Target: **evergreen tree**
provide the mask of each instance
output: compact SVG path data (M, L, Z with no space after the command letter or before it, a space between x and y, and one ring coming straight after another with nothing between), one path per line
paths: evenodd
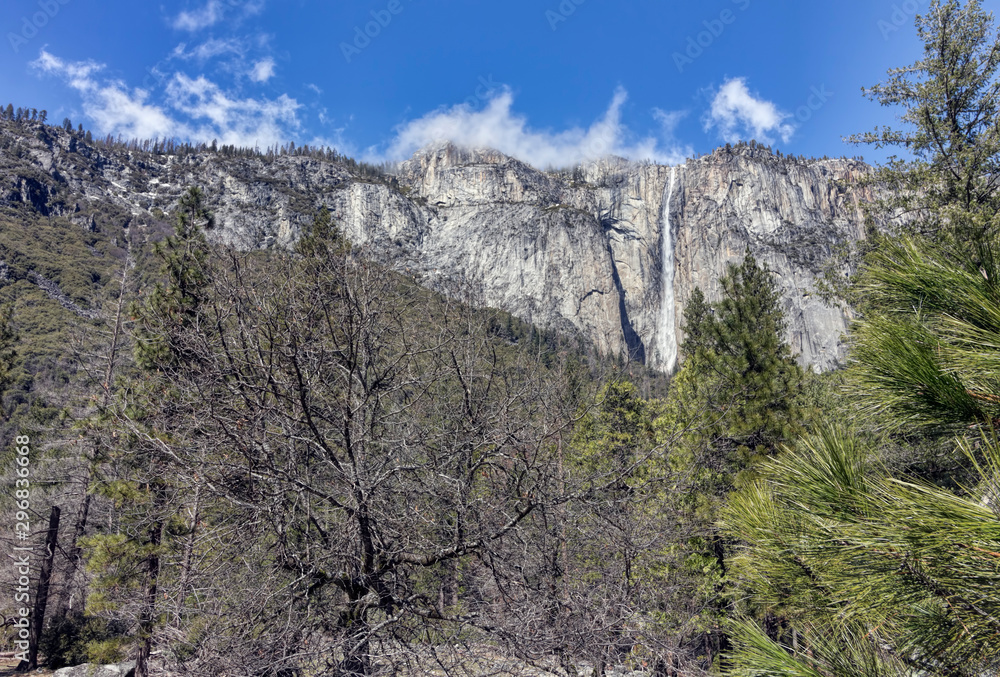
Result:
M700 287L695 287L684 309L682 331L685 338L681 350L682 354L690 358L698 359L698 354L710 349L712 313L712 308L707 302Z
M141 318L137 332L136 362L144 368L154 369L183 358L184 347L171 342L169 337L177 332L166 331L167 325L183 326L194 321L207 283L205 263L207 258L206 241L202 230L214 228L214 219L205 205L203 192L197 188L192 188L180 199L176 214L175 233L156 245L154 251L163 263L169 282L158 284L152 292L146 311L136 309Z
M14 110L12 104L8 104L8 105L4 111L4 119L13 120L15 115Z
M995 179L1000 160L1000 38L994 26L992 16L982 9L980 0L933 0L925 14L916 17L916 30L924 45L924 57L908 67L890 69L888 81L864 90L867 97L885 106L902 107L900 128L887 127L851 137L852 142L883 148L898 148L906 158L893 157L874 177L875 182L888 184L890 197L873 205L878 212L887 213L898 207L917 219L910 227L926 234L964 241L994 227L1000 202L1000 191Z
M296 244L296 252L307 259L317 259L321 260L334 256L341 257L350 251L350 243L335 224L327 207L323 206L317 213L311 226L303 235Z
M703 655L716 659L729 648L723 621L730 614L727 581L727 556L729 545L716 524L722 505L733 488L747 485L755 475L758 464L804 428L804 376L783 340L785 324L772 274L748 252L740 264L730 264L721 280L722 298L709 306L700 290L695 290L685 308L683 326L686 336L680 350L685 361L672 381L664 415L656 421L660 442L668 446L669 475L676 476L674 492L663 501L677 514L678 531L684 535L677 583L695 603L694 627L699 628Z
M165 557L189 528L179 515L188 502L189 487L168 470L168 459L163 458L162 446L171 435L173 408L167 403L172 387L168 374L178 365L192 359L192 348L182 338L185 329L198 323L208 277L206 269L207 245L202 230L212 226L214 221L204 204L204 194L194 187L179 200L174 235L157 244L154 250L162 262L165 281L158 283L144 304L132 304L136 364L145 372L145 379L135 381L127 401L118 403L115 414L137 424L128 434L116 435L120 444L108 451L105 460L111 473L99 483L99 491L116 505L122 526L117 533L99 534L84 540L89 568L97 574L90 602L93 608L112 613L128 613L135 630L136 677L148 676L154 629L163 622L160 597L164 593Z
M914 160L892 160L875 179L888 182L892 197L874 205L876 210L903 207L917 216L907 237L879 238L864 259L854 290L865 302L863 315L854 328L850 380L859 423L868 425L864 443L855 431L829 430L761 468L762 480L744 488L730 503L725 522L731 536L746 542L733 566L747 614L769 612L786 618L786 627L767 629L743 620L734 624L733 674L858 675L983 675L995 671L1000 659L997 553L1000 549L996 504L1000 475L1000 449L995 430L1000 417L1000 291L1000 242L995 226L1000 197L994 182L1000 151L998 112L1000 45L990 17L974 0L935 2L916 22L926 56L911 67L890 71L891 79L867 93L885 105L902 105L907 130L881 130L854 138L880 146L896 146L911 153ZM972 477L961 490L940 475L926 480L894 476L878 463L873 433L947 440L962 450Z
M740 476L751 469L755 459L772 453L803 429L804 375L784 341L785 321L771 273L748 252L740 265L730 264L721 280L723 297L709 308L700 290L695 290L684 312L685 341L680 349L685 360L672 388L672 400L677 424L688 430L688 436L702 440L694 445L702 448L700 463L718 473L716 479L725 485L739 481Z
M736 494L724 513L728 533L741 541L737 556L731 559L732 579L741 585L736 597L744 614L779 616L783 621L763 628L746 619L731 623L735 644L730 675L834 675L838 677L868 677L875 675L979 676L992 673L1000 660L1000 574L996 563L1000 546L1000 522L994 505L1000 480L1000 446L992 435L978 439L979 451L968 456L974 463L979 486L961 493L914 480L893 478L874 461L874 448L848 432L829 429L791 452L763 465L760 481Z
M0 305L0 414L4 413L3 400L3 395L10 382L10 376L16 356L15 346L17 341L17 335L13 326L13 304Z

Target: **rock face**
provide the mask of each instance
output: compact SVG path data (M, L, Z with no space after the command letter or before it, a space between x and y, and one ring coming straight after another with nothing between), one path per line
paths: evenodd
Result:
M115 665L82 664L78 666L63 668L55 671L54 677L132 677L135 673L135 663L134 661Z
M450 291L460 285L481 303L502 308L543 327L581 332L606 353L627 353L665 371L675 366L683 306L697 285L714 301L727 263L739 261L747 249L774 271L788 321L788 340L801 363L822 370L833 368L844 355L840 340L849 320L841 310L827 306L815 292L816 277L838 243L863 237L862 189L851 185L869 170L861 161L783 159L758 146L721 149L675 168L612 158L567 172L542 172L493 150L468 151L446 144L420 152L390 175L364 174L351 164L309 155L285 155L275 158L204 152L169 154L87 144L76 135L51 127L19 133L8 123L1 127L0 206L17 203L95 233L113 226L100 217L112 206L112 217L134 232L165 221L186 186L202 186L219 223L213 237L243 247L287 246L294 242L319 206L325 204L356 246L432 287Z
M423 152L402 166L400 176L414 189L412 194L425 201L426 226L421 232L421 259L427 275L471 279L480 284L486 301L542 325L579 329L607 352L627 352L665 370L675 365L683 307L695 286L701 287L710 301L719 298L718 279L728 263L740 261L747 249L774 271L788 321L788 341L802 363L823 370L834 367L844 355L840 340L849 320L841 310L827 306L816 293L815 280L838 243L863 237L862 191L844 188L869 169L860 162L843 160L805 161L779 158L760 148L723 149L675 168L610 160L585 167L567 177L544 174L494 152L469 152L446 146ZM338 213L351 233L370 232L378 224L362 213L346 210Z

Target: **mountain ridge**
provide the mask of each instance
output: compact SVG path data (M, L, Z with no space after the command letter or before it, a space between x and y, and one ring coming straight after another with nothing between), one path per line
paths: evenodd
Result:
M327 207L354 245L432 288L447 291L459 286L472 290L484 304L498 307L545 328L582 333L606 354L629 354L666 372L673 367L684 304L696 285L712 300L718 296L717 278L748 248L774 271L788 321L788 340L801 362L820 370L834 368L844 355L840 339L850 320L843 310L823 305L814 288L824 263L839 244L864 237L863 201L871 198L870 188L857 184L871 169L858 160L807 160L779 156L756 144L726 147L674 167L610 157L567 170L544 172L493 149L463 149L447 142L423 149L386 175L311 149L268 155L230 149L191 148L172 152L158 151L160 142L125 144L87 141L83 133L35 123L1 122L0 208L31 211L38 217L74 226L105 240L111 257L121 257L126 241L155 239L169 228L169 214L187 186L202 187L219 225L211 236L244 249L292 245L320 207ZM11 252L0 249L0 269L11 270ZM86 300L64 292L70 304Z

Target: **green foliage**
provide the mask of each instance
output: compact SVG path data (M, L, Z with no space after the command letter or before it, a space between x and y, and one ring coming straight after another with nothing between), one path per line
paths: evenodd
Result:
M868 411L888 428L907 430L915 427L941 432L972 424L989 425L1000 419L1000 339L1000 261L996 252L1000 243L991 238L977 243L975 261L965 255L965 248L933 244L924 240L906 238L873 254L859 286L873 301L874 310L858 324L854 333L854 374L868 405Z
M184 327L194 322L208 282L206 267L208 253L203 228L213 228L214 219L205 206L203 193L197 188L191 188L181 199L175 217L175 234L154 245L154 252L161 262L166 282L157 283L145 305L134 305L132 311L138 319L138 329L136 333L136 362L144 370L175 363L183 358L187 351L182 345L171 343L168 328Z
M3 400L3 395L11 380L11 373L14 366L17 353L14 347L17 340L17 335L13 326L13 304L0 305L0 414L4 413Z
M810 643L806 645L803 638L802 650L769 637L756 623L744 620L737 620L730 623L735 651L733 664L727 667L725 674L746 677L764 675L781 675L785 677L894 677L911 674L905 663L881 652L869 636L859 632L824 632L821 627L809 637Z
M140 566L143 560L149 553L149 547L122 533L107 533L83 537L78 544L84 551L88 570L95 576L91 594L87 600L87 612L93 614L114 612L125 601L141 592L141 579Z
M574 447L577 451L577 462L588 469L596 477L615 472L625 471L631 474L641 469L636 466L644 461L656 443L653 426L656 405L641 398L635 385L625 381L616 380L605 385L599 393L597 406L586 413L580 421L575 432Z
M889 70L889 80L865 90L867 97L885 106L900 107L901 127L879 129L852 137L853 142L900 149L908 156L891 158L888 164L877 172L875 180L888 186L890 197L876 205L883 213L899 207L917 218L911 227L932 236L961 243L976 239L995 225L1000 196L994 177L1000 156L1000 39L994 27L992 16L983 10L980 0L932 0L925 14L916 17L917 34L925 46L923 58L909 66Z
M778 293L769 269L759 266L749 250L740 265L730 264L721 280L723 299L709 307L699 289L694 291L684 313L685 342L680 348L685 360L672 385L668 416L660 423L664 429L683 434L694 465L714 473L713 481L722 489L732 483L739 484L752 469L755 460L772 453L803 429L805 394L804 375L783 340L785 326Z
M663 413L655 422L658 438L669 450L663 470L674 490L663 497L662 505L673 511L678 525L674 549L675 563L671 583L684 590L691 613L687 633L693 628L702 634L703 660L716 659L726 647L725 619L731 610L727 555L730 545L714 523L731 490L751 483L761 459L769 457L805 427L807 392L805 376L783 341L785 324L771 273L748 252L741 264L728 266L721 283L723 294L721 301L710 305L696 288L684 310L684 342L680 349L685 360L672 382Z
M124 659L124 629L100 617L72 614L55 619L47 628L41 639L40 646L41 653L46 656L47 667L54 670L66 666L94 663L103 665L117 663Z
M324 205L316 215L313 222L296 244L296 252L306 259L312 258L321 260L333 256L343 256L350 252L350 243L335 224L328 209Z
M831 664L854 653L939 674L977 674L1000 659L1000 644L997 640L1000 591L1000 522L989 504L1000 481L1000 448L992 438L983 439L980 451L988 460L980 465L981 489L965 496L924 483L893 478L871 461L873 449L845 431L825 429L816 437L763 466L761 480L737 494L725 510L726 529L745 543L731 563L752 607L788 617L805 637L793 660L808 664L815 660ZM736 661L749 673L771 669L761 652L740 651ZM735 626L745 648L762 642L745 623ZM864 670L827 672L846 675L881 674Z

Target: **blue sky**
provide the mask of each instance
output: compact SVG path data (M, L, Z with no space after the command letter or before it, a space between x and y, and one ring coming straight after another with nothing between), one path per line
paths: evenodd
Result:
M280 142L327 144L365 160L402 159L424 144L447 139L470 145L495 146L537 166L565 166L606 152L671 163L734 140L756 138L788 153L812 156L864 155L869 161L882 159L877 152L844 144L841 137L893 121L893 112L861 97L861 87L883 81L887 68L909 64L921 56L912 17L927 7L927 0L840 0L836 2L757 0L460 0L163 0L157 3L114 0L5 0L1 8L0 103L48 110L50 122L68 118L101 135L184 138L263 147ZM985 7L995 12L1000 0L986 0Z

